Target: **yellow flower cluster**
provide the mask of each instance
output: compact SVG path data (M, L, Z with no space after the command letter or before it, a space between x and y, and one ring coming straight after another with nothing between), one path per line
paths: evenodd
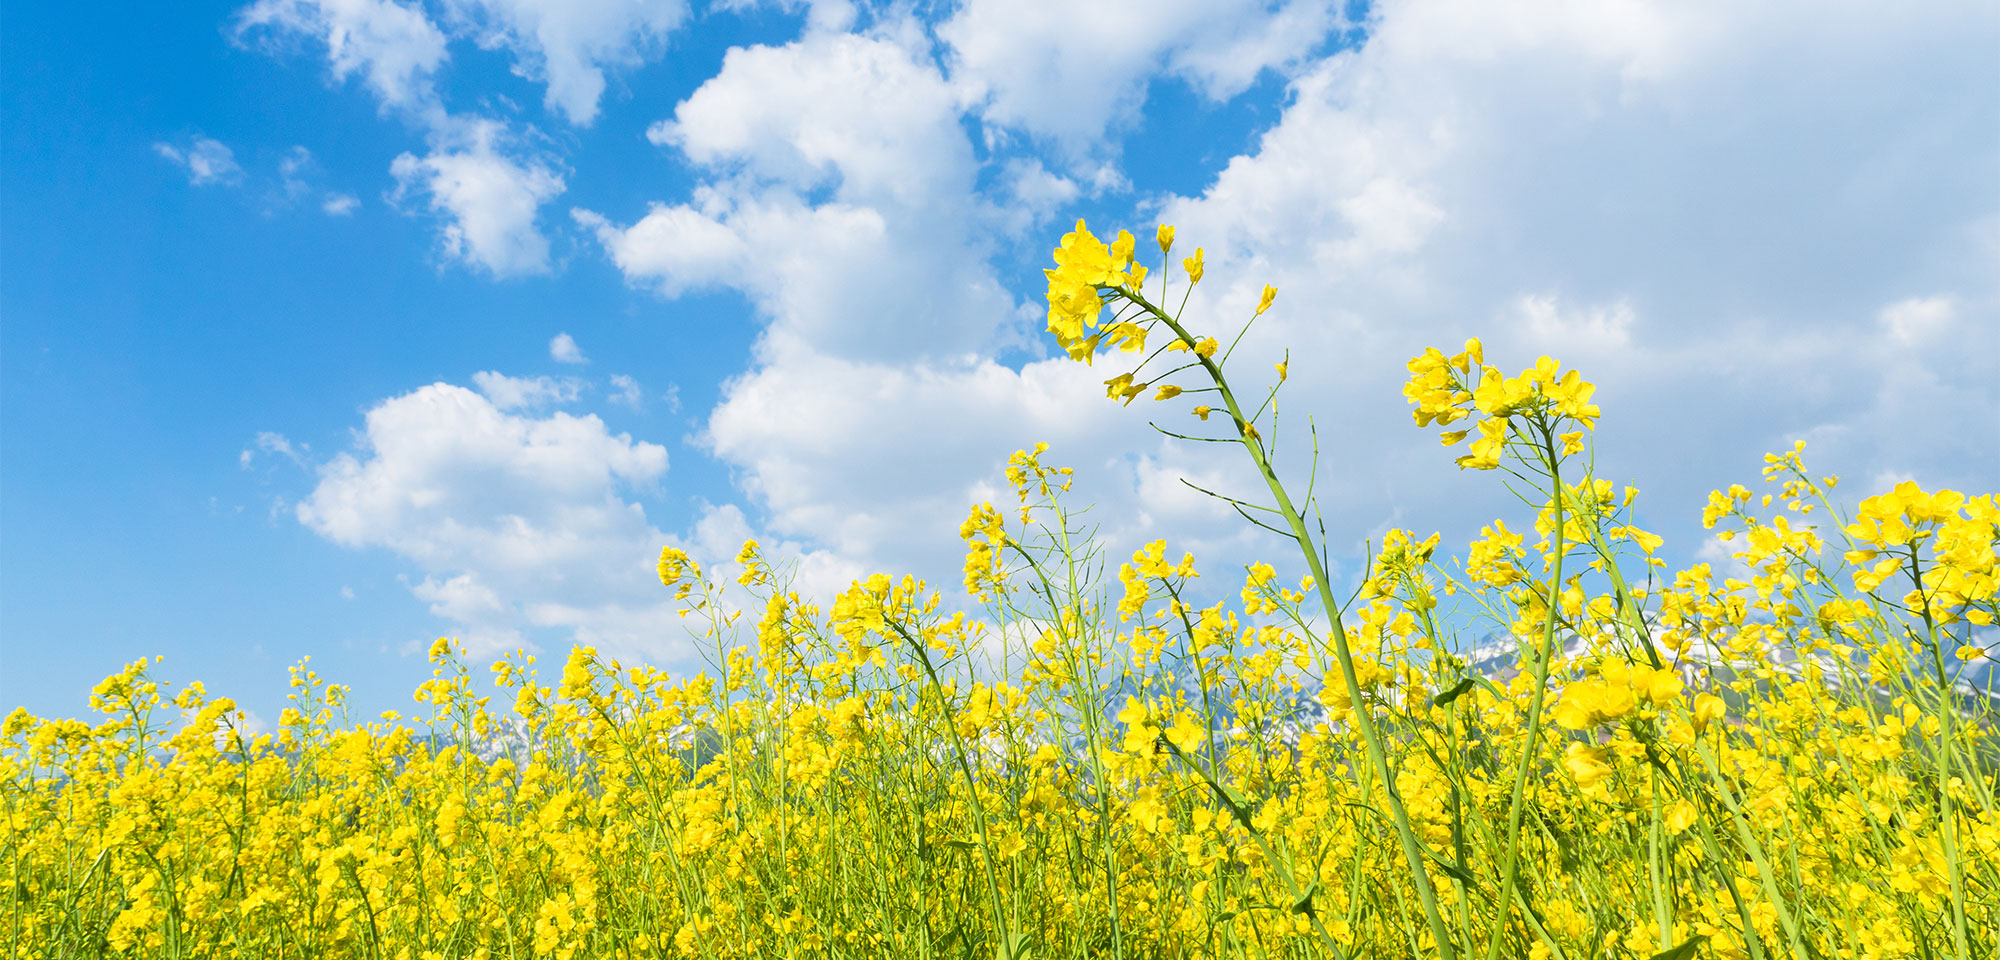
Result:
M1651 711L1676 703L1685 687L1676 669L1660 669L1618 658L1602 665L1597 676L1575 682L1565 687L1553 715L1557 722L1570 729L1585 730L1625 717L1643 709Z
M1405 397L1415 406L1414 416L1417 426L1448 425L1478 413L1486 415L1469 428L1441 434L1441 443L1452 447L1476 431L1467 454L1458 458L1457 465L1463 469L1496 469L1508 440L1512 417L1521 416L1553 424L1561 420L1584 429L1558 434L1563 456L1581 452L1583 432L1593 429L1600 409L1590 402L1596 386L1583 380L1577 371L1560 372L1560 364L1546 355L1516 377L1506 377L1499 369L1483 364L1483 344L1476 338L1467 341L1462 352L1449 357L1433 347L1406 363L1411 375L1404 388Z
M1196 360L1164 375L1194 367L1216 370L1220 343L1215 337L1194 335L1145 297L1146 266L1135 262L1136 240L1123 229L1109 246L1095 236L1081 219L1053 252L1054 268L1046 269L1049 332L1072 359L1091 364L1101 346L1116 345L1120 353L1145 355L1136 369L1119 373L1104 381L1107 398L1127 404L1152 389L1154 401L1169 401L1189 391L1180 385L1140 379L1140 371L1160 355L1179 352L1192 353ZM1201 282L1205 274L1205 251L1201 247L1181 262L1190 286ZM1278 290L1266 283L1252 314L1253 319L1271 310ZM1232 416L1240 437L1252 442L1261 439L1251 417L1236 416ZM1172 249L1176 228L1162 223L1156 230L1156 240L1163 256ZM1157 352L1147 355L1147 338L1162 325L1168 328L1172 338ZM1192 413L1205 422L1217 408L1206 403L1193 406ZM1280 385L1288 378L1288 360L1274 363ZM1116 311L1108 321L1101 317L1108 305ZM1226 404L1234 404L1225 386L1220 391Z
M1088 332L1097 329L1104 304L1100 287L1136 291L1142 287L1147 268L1134 262L1136 242L1130 233L1122 230L1108 247L1090 232L1082 219L1078 221L1074 231L1064 236L1053 254L1057 267L1045 271L1048 283L1048 329L1056 336L1058 344L1078 360L1090 356L1107 334L1127 351L1142 351L1145 338L1143 327L1129 323L1118 323L1099 333ZM1170 234L1162 239L1170 245Z
M1896 574L1906 574L1914 586L1902 599L1904 605L1946 625L1962 618L1982 627L1996 622L1988 607L1995 593L1995 556L1990 546L2000 522L1993 495L1971 498L1950 490L1926 494L1914 481L1904 481L1887 493L1862 500L1847 531L1858 547L1847 556L1850 563L1869 565L1852 573L1857 588L1871 593ZM1930 547L1928 558L1919 547L1927 542Z

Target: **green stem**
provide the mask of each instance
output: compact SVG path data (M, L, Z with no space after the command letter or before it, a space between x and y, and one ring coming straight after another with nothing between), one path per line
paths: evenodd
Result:
M973 807L994 926L994 933L1001 947L997 954L1003 960L1013 960L1011 927L1004 918L998 888L997 871L992 855L988 822L968 758L968 751L952 717L939 676L920 638L912 636L899 622L885 617L885 621L913 650L931 682L931 688L937 694L943 724L951 735L959 767L968 791L968 799Z
M1552 532L1550 536L1552 559L1541 648L1536 654L1532 666L1535 685L1529 708L1527 741L1516 769L1510 792L1507 850L1504 861L1502 889L1499 896L1500 914L1489 937L1485 958L1489 960L1496 958L1509 921L1519 874L1520 831L1527 775L1536 758L1559 608L1565 547L1564 489L1550 431L1544 428L1542 432L1542 453L1546 458L1554 491Z
M1239 438L1263 478L1307 564L1329 622L1330 638L1357 726L1362 736L1370 765L1382 782L1407 868L1417 889L1440 959L1453 960L1458 956L1439 910L1422 849L1412 830L1372 713L1363 701L1362 692L1341 615L1341 607L1332 594L1328 578L1309 531L1258 440L1253 435L1225 376L1211 358L1197 355L1237 426ZM1169 326L1191 349L1198 340L1171 317L1134 291L1119 292Z

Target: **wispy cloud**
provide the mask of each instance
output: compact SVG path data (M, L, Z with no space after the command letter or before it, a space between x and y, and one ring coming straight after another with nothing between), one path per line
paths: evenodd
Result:
M186 172L190 185L234 185L241 182L244 174L230 147L217 140L205 136L195 135L179 146L165 142L157 142L152 145L155 152Z
M246 448L239 453L239 465L247 469L252 465L258 453L280 456L295 466L304 468L309 466L309 461L305 458L310 449L304 443L296 444L281 433L270 431L261 431L255 436L254 449Z
M614 391L607 397L611 402L630 407L636 410L641 408L643 397L642 389L636 379L628 375L620 374L612 374L609 379Z
M530 409L568 404L577 400L583 385L581 381L568 378L536 377L512 377L492 371L474 373L472 378L480 392L497 408L503 410Z

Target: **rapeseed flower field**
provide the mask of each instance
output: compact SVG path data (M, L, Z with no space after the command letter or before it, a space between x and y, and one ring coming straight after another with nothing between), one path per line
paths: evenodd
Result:
M1903 483L1846 505L1795 449L1766 457L1761 491L1737 485L1713 493L1701 519L1731 546L1748 579L1665 564L1660 537L1634 525L1635 490L1596 472L1594 385L1546 356L1509 375L1475 341L1411 358L1405 396L1461 469L1495 472L1528 502L1523 517L1496 519L1456 558L1420 530L1392 530L1375 545L1357 589L1335 592L1311 488L1287 484L1271 463L1289 357L1271 367L1234 357L1241 332L1200 328L1166 305L1204 279L1199 248L1151 286L1129 232L1104 243L1079 222L1048 269L1049 330L1072 358L1109 368L1108 398L1173 410L1174 433L1250 460L1267 488L1227 500L1307 571L1294 583L1263 562L1219 572L1157 540L1118 564L1114 586L1045 447L1015 453L1005 473L1016 500L971 510L962 586L874 575L826 602L800 596L752 542L729 580L669 547L657 567L715 668L687 678L575 648L556 670L521 652L479 671L442 638L411 716L352 717L344 689L301 662L276 732L246 736L236 704L192 682L171 693L140 660L95 688L92 722L8 715L0 742L0 836L7 896L0 928L13 957L524 958L1566 958L1992 958L2000 948L2000 781L1992 696L1972 669L1994 655L1996 498ZM1227 580L1232 600L1203 605L1195 580Z

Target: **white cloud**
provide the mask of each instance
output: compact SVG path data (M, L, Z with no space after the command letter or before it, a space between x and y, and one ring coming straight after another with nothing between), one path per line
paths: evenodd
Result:
M563 331L550 340L549 351L551 359L559 363L582 364L588 361L572 336Z
M753 12L761 8L774 8L791 14L803 8L806 12L806 29L811 32L847 31L854 25L858 12L853 0L716 0L708 7L712 11L724 11L741 14Z
M1081 425L1103 422L1109 411L1088 406L1103 390L1064 366L1037 363L1019 374L989 362L961 368L866 363L822 357L790 357L783 365L756 370L730 382L723 400L709 417L706 441L713 453L742 470L745 490L768 508L774 530L810 537L849 557L874 558L896 553L905 538L944 546L970 503L968 491L976 481L990 482L1013 449L1076 435Z
M1077 154L1097 144L1111 130L1134 119L1149 83L1162 69L1185 78L1212 99L1225 100L1245 90L1263 70L1296 64L1341 22L1336 3L1308 0L1279 4L1258 0L1163 0L1078 3L1056 0L968 0L936 32L949 47L953 79L971 87L984 98L983 117L990 123L1053 139Z
M973 169L970 147L957 123L959 103L931 61L898 37L818 34L781 47L736 48L727 54L720 72L679 105L672 120L657 123L647 131L650 141L679 148L689 159L702 166L738 165L752 176L802 189L834 182L842 199L856 203L908 202L966 188Z
M511 413L479 393L440 382L382 402L368 412L356 451L341 453L320 467L318 485L295 509L300 523L344 547L384 547L417 566L425 578L411 589L439 615L460 624L489 651L519 641L530 605L558 601L580 610L635 609L663 600L651 582L651 562L666 540L629 494L654 488L667 471L666 449L609 432L597 417L554 412L542 417ZM659 635L620 634L621 643L639 648L671 635L672 617L660 602L653 611Z
M418 7L387 0L258 0L238 12L235 27L236 37L304 35L324 43L334 81L341 82L358 73L386 109L437 110L433 77L447 59L446 36Z
M279 162L279 191L281 204L288 205L296 202L310 192L311 187L305 178L317 167L309 149L296 145Z
M636 410L642 407L643 391L634 377L622 374L612 374L609 379L615 390L608 398L612 402L627 406Z
M558 379L545 376L526 378L511 377L491 370L474 373L472 378L479 391L499 410L533 409L575 402L580 392L582 383L568 378Z
M349 586L343 585L338 594L345 600L351 600L355 599L356 595L355 591Z
M669 469L664 447L610 432L598 417L509 411L484 394L438 382L381 402L367 412L355 447L320 466L317 485L295 508L299 523L343 547L386 549L417 568L409 589L480 658L539 641L597 644L612 656L636 656L681 671L701 663L653 570L660 548L671 543L687 549L719 576L731 576L729 561L752 530L738 509L730 505L704 507L685 536L658 530L637 497L656 490ZM778 539L766 539L767 556L798 564L816 587L859 572L845 561ZM485 383L529 381L495 375Z
M980 226L993 215L974 198L976 166L954 93L921 46L921 36L812 34L790 45L731 50L722 69L647 134L654 142L675 147L710 177L686 203L657 205L637 223L622 227L591 211L575 211L576 222L592 231L629 280L674 295L707 287L732 287L745 293L772 322L759 343L766 361L788 351L842 356L947 355L985 348L1011 320L1013 305L984 259L989 239Z
M2000 115L2000 98L1975 81L2000 20L1952 2L1912 6L1886 31L1862 25L1862 11L1792 5L1479 3L1415 0L1376 6L1365 45L1317 64L1297 80L1281 120L1198 196L1164 202L1158 218L1178 225L1181 243L1206 245L1212 289L1196 299L1199 316L1233 316L1268 281L1283 292L1243 348L1259 359L1293 346L1293 408L1342 412L1334 449L1367 449L1370 468L1404 478L1363 491L1342 509L1356 525L1408 503L1412 521L1455 526L1507 505L1476 477L1455 476L1430 439L1398 416L1400 361L1427 346L1453 347L1470 334L1486 336L1489 361L1524 366L1542 352L1577 365L1601 387L1600 467L1640 480L1666 524L1688 520L1707 488L1740 479L1802 428L1818 431L1810 461L1847 472L1875 462L1920 462L1935 482L1963 482L1991 466L1991 455L1925 425L1924 408L2000 413L1991 373L2000 321L1976 330L1923 300L1879 306L1913 285L1983 292L1955 302L1993 319L1995 285L1974 238L2000 205L1989 170L2000 160L2000 128L1954 118ZM1953 346L1888 364L1872 345L1883 335L1917 343L1934 323L1953 331Z
M442 580L435 576L427 576L409 589L416 598L427 603L429 612L436 616L462 625L458 638L474 656L506 651L524 646L523 634L516 624L521 618L518 608L483 581L478 573L466 572Z
M304 456L310 449L303 443L295 445L289 439L280 433L269 431L260 431L255 438L256 451L281 456L296 466L303 467L309 466ZM256 454L250 449L244 449L239 454L239 465L247 469L252 463Z
M1050 172L1037 158L1015 158L1006 164L1002 175L1016 215L1009 225L1012 230L1018 232L1047 221L1055 211L1074 201L1082 191L1073 180Z
M1922 297L1902 300L1886 305L1878 315L1878 321L1893 339L1906 346L1921 343L1930 339L1950 327L1956 315L1956 306L1948 297Z
M422 158L406 152L396 157L390 169L397 182L396 201L419 195L427 197L430 209L445 219L441 237L446 256L483 268L496 277L548 273L550 244L537 223L540 206L563 191L565 181L539 157L506 152L511 140L502 124L486 119L452 124L458 135L443 138Z
M642 280L656 285L664 295L673 296L734 281L748 257L748 247L733 228L687 206L655 205L646 217L629 227L619 228L600 215L586 210L572 211L577 224L593 232L628 280Z
M515 533L581 505L587 510L608 505L618 485L645 487L659 480L668 468L665 448L609 434L597 417L554 412L542 419L509 414L482 394L440 382L385 401L368 412L360 440L365 460L344 452L321 467L321 483L300 507L301 521L346 546L382 545L420 557L458 557L468 542L488 540L504 544ZM503 521L480 530L470 529L449 514L479 515ZM509 547L498 552L532 563L532 551ZM491 481L477 486L461 482L469 474Z
M296 144L279 161L277 187L268 204L267 210L274 211L295 206L318 190L314 183L321 175L320 165L309 149ZM359 199L351 195L333 191L324 191L319 204L321 211L328 216L342 217L350 214L359 206Z
M427 15L423 4L389 0L257 0L237 13L233 31L238 40L274 41L304 36L323 44L335 83L359 74L385 110L403 111L432 125L446 118L435 79L450 58L449 41L469 35L483 48L508 51L517 75L546 85L545 105L575 124L588 127L594 120L606 85L606 69L635 67L660 54L669 33L687 18L686 0L440 0L449 34Z
M446 0L452 13L479 32L479 44L489 49L506 49L514 56L516 74L547 85L545 103L549 109L561 111L571 123L588 127L594 120L606 85L605 68L638 66L660 52L670 32L684 21L689 11L685 0Z
M1556 295L1523 295L1514 302L1514 312L1525 325L1525 331L1529 338L1556 349L1566 348L1596 351L1629 345L1636 314L1630 303L1622 300L1609 305L1579 310L1563 310Z
M449 112L436 86L436 75L449 60L448 37L417 5L385 0L260 0L239 11L235 25L236 38L274 41L303 36L324 44L335 82L360 74L384 111L397 113L424 129L427 142L425 153L404 152L394 158L390 171L396 182L391 203L419 196L440 219L440 245L446 257L472 265L500 278L551 271L549 241L537 223L540 206L564 191L565 183L549 150L538 142L532 126L519 129L497 118ZM491 4L506 24L547 21L555 37L591 21L591 14L535 13L542 6L529 0ZM344 194L330 194L321 206L327 215L348 215L359 202ZM513 35L504 30L489 37L502 44ZM283 174L288 191L297 179L289 168ZM612 5L584 4L575 8L582 11Z
M155 152L184 170L191 185L202 186L212 184L233 185L242 181L243 171L228 146L212 138L197 135L191 138L185 147L180 147L164 142L156 142L153 146Z
M900 570L906 547L920 538L933 561L959 549L952 534L978 484L991 482L1011 449L1104 420L1087 400L1103 391L1088 369L1038 364L1020 374L975 356L1024 341L1019 313L988 264L994 228L1016 228L1020 203L998 210L975 196L977 169L956 93L933 65L921 36L893 28L870 36L812 34L791 45L731 51L722 70L648 133L656 143L677 148L709 177L685 203L661 204L629 227L588 211L575 212L630 280L674 295L705 287L729 287L747 294L767 324L755 348L756 366L724 384L722 401L709 416L702 442L740 472L745 490L770 511L771 530L831 547L840 560L816 569L828 577L876 564ZM1076 193L1074 185L1035 164L1013 169L1012 193L1047 208Z

